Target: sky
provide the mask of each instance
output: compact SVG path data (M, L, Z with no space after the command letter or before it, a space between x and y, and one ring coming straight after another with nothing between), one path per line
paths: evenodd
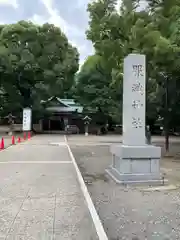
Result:
M38 24L42 24L46 22L52 23L61 28L61 30L65 33L72 45L76 46L80 54L80 66L87 57L87 56L93 54L93 50L92 43L86 39L85 31L87 30L88 26L88 20L87 5L90 0L0 0L0 24L14 23L22 19L31 21Z
M86 39L85 31L87 30L88 26L88 21L87 4L92 0L0 0L0 24L14 23L20 20L29 20L35 23L40 24L47 22L51 23L61 28L61 30L65 33L72 45L76 46L80 54L80 66L84 61L88 55L92 55L94 51L93 48L92 43ZM118 2L117 9L120 6L121 0L117 0Z

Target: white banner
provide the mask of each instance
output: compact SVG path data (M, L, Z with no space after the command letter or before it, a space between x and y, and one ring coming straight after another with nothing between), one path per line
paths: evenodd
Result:
M31 131L31 125L32 111L30 108L26 108L24 109L23 110L23 131Z

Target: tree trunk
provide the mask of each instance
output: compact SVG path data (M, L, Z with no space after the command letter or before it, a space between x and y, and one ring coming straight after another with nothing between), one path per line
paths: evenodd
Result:
M165 115L164 119L165 123L164 126L165 124L164 132L165 130L165 149L167 154L169 151L169 84L168 77L166 77L165 86Z
M169 151L169 133L168 129L166 130L165 131L165 148L167 154Z

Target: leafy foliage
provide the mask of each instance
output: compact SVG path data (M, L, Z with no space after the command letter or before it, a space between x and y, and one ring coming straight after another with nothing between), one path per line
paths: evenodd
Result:
M6 25L0 26L0 76L1 96L3 96L4 101L1 102L1 109L4 113L11 112L17 113L21 111L23 107L31 106L35 110L39 111L41 107L40 102L43 99L53 96L58 96L63 97L65 92L67 92L72 86L74 82L74 75L78 68L78 60L79 56L77 50L69 44L68 40L61 30L53 25L49 24L45 24L41 26L35 25L32 22L21 21L15 24Z
M77 75L77 82L76 86L75 91L76 100L82 104L85 108L83 109L88 112L95 113L98 119L103 125L107 120L108 116L114 117L118 118L117 111L117 101L114 101L117 91L112 83L111 76L111 72L104 67L103 61L101 61L101 57L97 55L94 55L89 57L81 68L81 72ZM120 121L120 116L119 119Z
M147 1L148 4L146 9L139 8L139 0L123 0L119 12L114 9L117 1L107 0L98 0L88 4L88 11L90 15L89 30L88 28L87 35L88 39L91 40L98 55L100 55L105 63L104 65L111 73L111 82L122 89L122 69L124 57L130 53L144 53L147 57L147 67L148 71L147 82L147 120L149 121L156 120L160 114L163 118L169 114L165 110L165 97L168 78L168 93L170 97L168 102L169 106L168 108L171 113L169 116L173 125L174 120L170 117L175 115L179 118L178 104L179 100L179 73L180 65L179 58L180 44L179 40L180 2L175 0L171 1L165 0L160 0L156 1L152 0Z

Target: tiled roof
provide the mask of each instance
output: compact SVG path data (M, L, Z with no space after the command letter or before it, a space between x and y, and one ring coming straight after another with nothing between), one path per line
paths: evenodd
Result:
M46 101L41 101L42 103L46 103L51 101L55 98L56 98L56 100L60 103L64 105L64 106L57 107L59 106L51 107L47 107L47 110L52 111L58 111L69 112L73 112L77 111L78 113L82 113L83 109L83 108L80 104L76 103L74 99L61 99L57 97L50 97L52 98L50 98Z

